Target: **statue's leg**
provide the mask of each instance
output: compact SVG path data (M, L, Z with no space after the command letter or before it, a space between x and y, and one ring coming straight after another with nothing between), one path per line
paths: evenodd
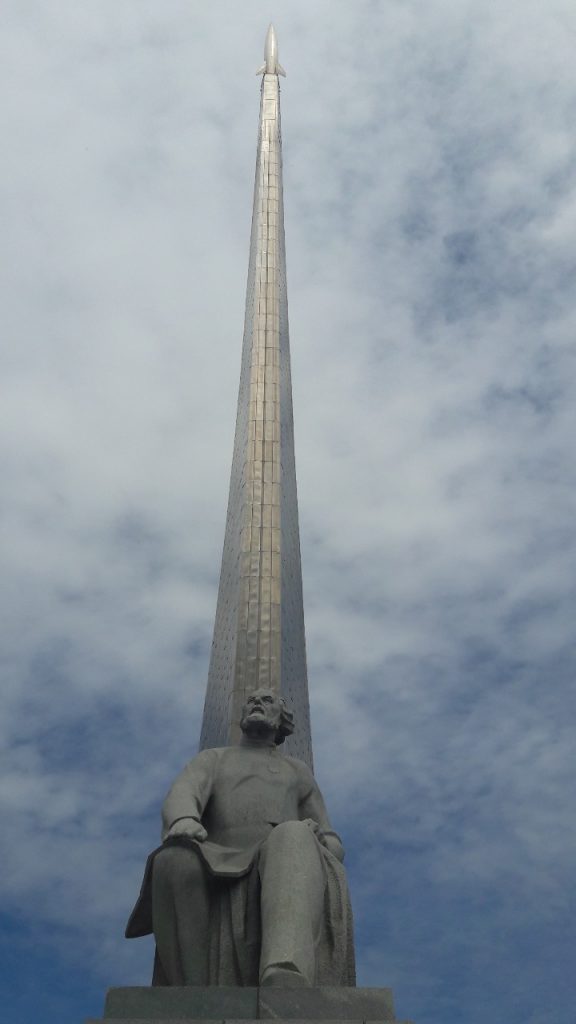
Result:
M261 907L262 941L260 964L260 980L262 984L314 985L316 981L316 951L320 935L324 905L325 877L321 851L312 830L302 822L293 821L277 825L261 848L259 860L259 870L261 882Z
M169 846L159 852L154 859L152 882L152 916L158 956L169 985L205 985L209 984L208 969L210 894L210 884L207 872L198 854L193 849L177 846Z

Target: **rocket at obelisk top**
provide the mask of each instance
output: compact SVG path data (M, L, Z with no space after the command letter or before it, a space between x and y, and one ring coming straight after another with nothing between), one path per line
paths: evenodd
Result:
M258 70L256 74L267 74L287 76L278 59L278 47L276 33L273 25L270 23L265 42L264 53L265 61Z
M266 38L262 76L260 113L240 383L227 517L215 624L200 745L201 749L236 743L239 737L238 723L246 695L258 687L268 687L283 696L296 715L296 733L286 741L286 752L312 763L294 444L285 254L279 76L285 74L278 58L276 30L270 25Z

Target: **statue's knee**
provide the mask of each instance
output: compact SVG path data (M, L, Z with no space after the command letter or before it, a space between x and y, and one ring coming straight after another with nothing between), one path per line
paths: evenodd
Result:
M154 860L153 874L156 881L175 883L200 884L204 882L204 869L199 856L195 851L188 848L176 846L170 846L163 849L157 854Z
M314 835L313 831L309 825L302 821L289 821L278 824L274 829L271 837L277 842L301 844L312 840Z

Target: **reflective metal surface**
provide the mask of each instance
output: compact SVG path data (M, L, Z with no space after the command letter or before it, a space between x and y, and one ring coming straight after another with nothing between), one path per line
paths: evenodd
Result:
M285 742L285 751L312 764L294 446L283 214L279 75L277 40L271 25L266 41L262 88L241 375L227 519L214 634L200 745L201 749L238 742L240 710L248 693L258 686L270 687L284 696L296 715L296 733Z
M285 76L285 72L278 60L278 48L277 39L274 26L270 24L265 41L264 54L264 62L257 72L257 74L272 74Z

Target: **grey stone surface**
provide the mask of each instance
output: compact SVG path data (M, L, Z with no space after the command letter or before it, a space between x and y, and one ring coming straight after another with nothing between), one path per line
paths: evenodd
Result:
M246 988L231 986L187 986L111 988L107 994L104 1020L137 1021L195 1020L195 1024L203 1024L207 1021L225 1021L229 1024L239 1021L262 1020L289 1021L293 1024L300 1022L370 1022L395 1021L393 994L389 988L348 988L341 986L328 986L321 988Z
M258 996L258 1014L261 1019L320 1020L363 1020L395 1021L392 992L387 988L358 988L337 986L317 988L260 988Z
M232 1019L255 1019L258 1015L257 988L241 987L172 987L128 987L110 989L107 994L104 1013L104 1019L146 1019L171 1020L191 1018L196 1021Z
M157 1021L189 1021L195 1024L245 1024L249 1021L264 1020L297 1024L378 1024L395 1021L392 994L390 988L347 988L343 987L301 988L191 987L148 987L115 988L108 991L103 1019L108 1022L121 1021L125 1024L153 1024Z
M125 932L131 938L154 931L158 953L154 975L154 985L193 986L232 984L251 986L270 983L270 973L286 972L280 984L353 986L355 982L352 920L340 841L331 827L322 796L310 770L303 762L282 756L277 747L282 735L292 730L292 718L280 697L270 689L259 689L248 696L241 718L242 739L239 745L202 751L187 765L173 785L163 806L163 845L149 860L140 897Z

